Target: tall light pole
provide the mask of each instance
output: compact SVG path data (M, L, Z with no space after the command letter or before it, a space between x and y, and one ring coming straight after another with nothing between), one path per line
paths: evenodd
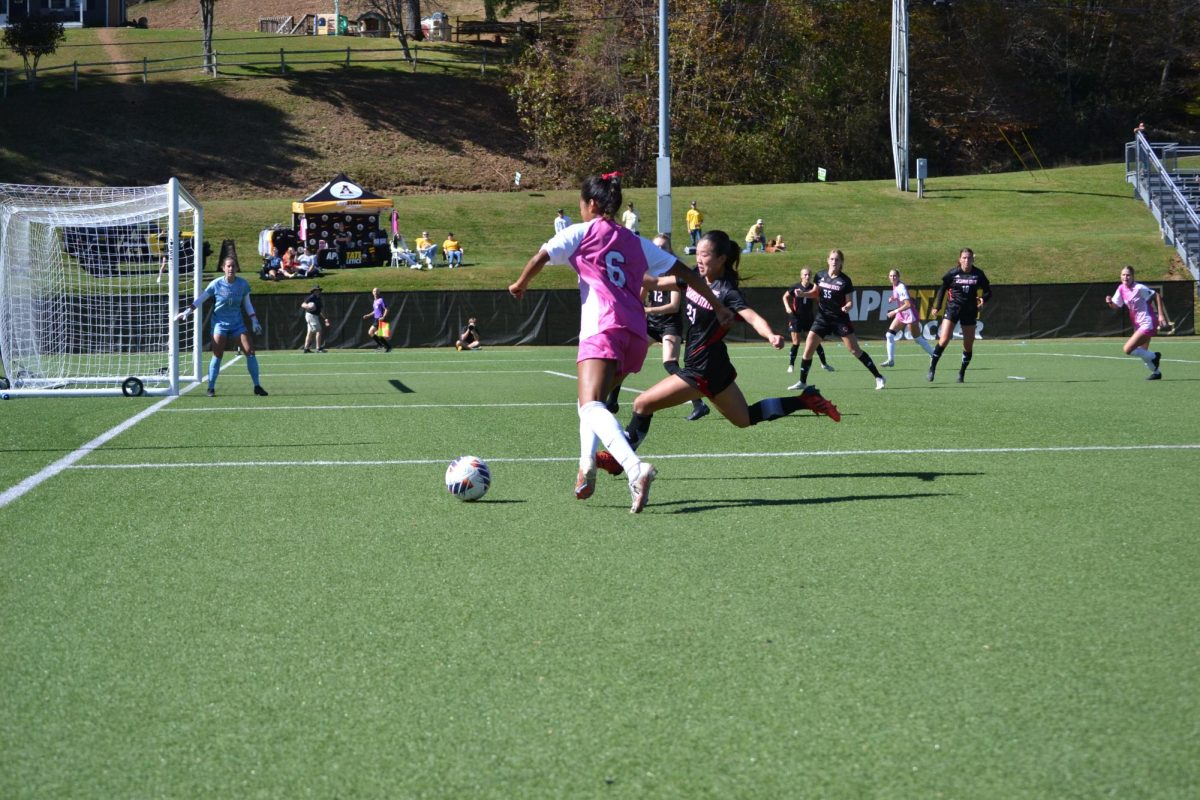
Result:
M909 161L909 127L908 104L909 97L908 74L908 19L907 0L893 0L892 6L890 92L892 145L897 189L908 191Z
M657 168L657 231L670 235L672 230L671 173L669 150L669 90L667 0L659 0L659 153L656 164Z

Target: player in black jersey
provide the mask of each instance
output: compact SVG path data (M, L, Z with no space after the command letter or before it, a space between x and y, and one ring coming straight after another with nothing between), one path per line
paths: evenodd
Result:
M818 273L813 290L801 294L817 299L816 317L808 334L801 363L801 378L788 389L800 389L805 386L812 361L813 352L822 339L830 335L838 335L847 348L875 377L875 389L880 390L885 388L886 380L879 371L870 355L860 348L848 313L853 306L853 284L849 276L842 272L844 257L841 250L833 249L827 257L827 269Z
M639 395L634 402L634 412L625 434L635 450L645 439L654 413L703 395L709 398L718 411L737 427L746 427L785 416L803 408L840 422L839 410L814 387L806 387L800 395L765 399L749 405L736 382L737 372L732 365L724 339L728 331L720 324L713 306L690 287L686 295L689 322L684 367L678 372L663 379ZM738 266L742 249L722 231L712 230L702 236L697 246L697 269L721 304L738 315L775 348L782 349L783 337L772 330L768 322L747 305L738 287ZM613 474L620 474L622 466L615 458L599 452L596 465Z
M951 340L955 324L961 325L963 340L963 354L957 382L964 383L965 371L971 361L977 322L977 315L991 296L990 282L982 270L974 267L974 252L969 248L963 248L960 252L958 266L946 273L934 299L931 314L935 318L939 313L943 296L948 300L946 311L941 323L938 342L933 351L927 376L927 381L933 381L939 360Z
M785 310L788 316L788 329L792 343L790 348L787 372L792 374L800 345L801 337L806 337L814 321L816 301L805 293L810 292L814 286L811 270L806 267L801 270L800 281L785 291L782 298ZM818 342L816 353L824 369L831 372L835 371L833 366L828 364L823 346Z
M664 370L669 374L674 374L680 370L679 358L683 329L682 291L679 287L661 288L655 287L645 287L642 298L646 306L647 331L650 338L662 345ZM709 414L710 409L700 398L692 400L692 410L685 419L695 421ZM615 414L619 410L618 397L622 387L618 384L610 394L606 403L608 410ZM669 235L661 233L656 235L652 241L666 252L672 252Z

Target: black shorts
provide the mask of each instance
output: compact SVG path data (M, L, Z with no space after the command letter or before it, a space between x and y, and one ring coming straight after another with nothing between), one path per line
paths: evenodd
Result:
M842 337L853 335L855 331L848 316L833 318L822 316L817 316L810 330L823 339L831 335Z
M962 326L973 327L977 325L977 313L978 309L975 305L968 307L952 306L948 307L943 317L945 319Z
M807 333L812 328L812 319L803 319L795 315L789 315L787 326L787 330L791 333L795 333L803 335Z
M664 336L673 335L682 339L682 326L678 317L669 317L665 318L647 317L647 331L650 338L657 342L662 343Z
M686 366L675 374L691 386L697 389L705 396L711 398L719 394L735 382L737 374L732 364L727 360L722 359L716 363L706 365L703 370L690 368Z

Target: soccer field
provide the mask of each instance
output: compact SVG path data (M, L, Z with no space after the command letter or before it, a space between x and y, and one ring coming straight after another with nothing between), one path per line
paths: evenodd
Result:
M630 516L626 482L603 474L590 501L572 498L578 447L573 348L260 353L266 397L253 397L243 361L229 355L213 399L198 386L178 398L19 399L0 404L5 432L0 487L3 616L0 629L0 797L174 797L769 798L784 797L1194 798L1200 794L1200 496L1200 339L1158 337L1164 380L1157 382L1113 340L980 341L965 384L954 383L961 347L951 344L933 384L924 381L928 358L912 343L901 344L884 392L842 347L827 348L836 371L811 377L844 414L840 424L805 412L740 431L716 415L686 423L686 407L659 412L641 455L660 469L645 513ZM748 400L787 394L786 354L760 344L730 348ZM488 460L495 482L482 502L460 503L443 489L445 464L466 452ZM642 374L629 379L618 418L627 422L635 394L663 376L654 345Z

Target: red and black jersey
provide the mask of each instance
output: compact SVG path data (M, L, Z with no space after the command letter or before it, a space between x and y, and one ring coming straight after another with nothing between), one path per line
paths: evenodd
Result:
M947 311L975 310L977 306L976 297L981 295L986 303L991 297L990 283L984 271L974 267L968 272L957 266L944 275L934 303L934 307L940 307L943 296L948 296Z
M805 331L811 328L814 319L817 303L816 299L796 294L801 291L807 292L813 288L813 284L795 283L788 291L788 302L790 309L789 315L795 323L795 329Z
M682 328L682 320L683 310L682 305L674 314L647 314L647 321L649 325L664 326L673 323ZM671 301L671 289L653 289L648 292L645 304L647 308L665 305Z
M847 298L853 295L853 283L849 276L843 272L834 277L829 275L827 271L820 271L815 279L819 291L817 301L817 314L829 321L841 321L848 320L848 314L842 310L846 304Z
M685 362L688 369L703 372L709 363L728 363L728 352L724 340L728 330L720 326L715 312L707 300L688 287L686 293L686 314L690 323L685 351ZM722 279L711 283L710 288L719 301L736 314L748 306L742 294L732 283Z

